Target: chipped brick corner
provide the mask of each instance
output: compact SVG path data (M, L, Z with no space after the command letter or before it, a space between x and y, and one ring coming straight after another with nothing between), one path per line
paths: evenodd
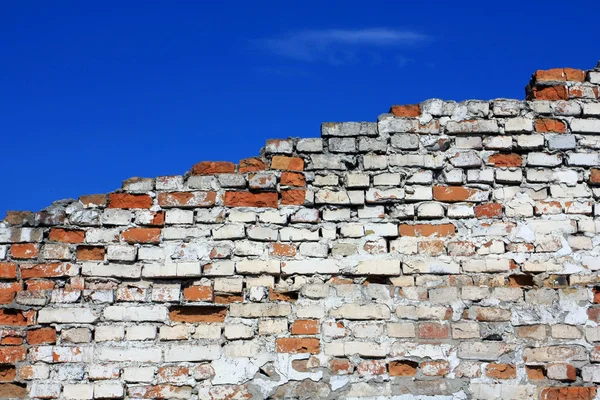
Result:
M526 88L526 101L506 100L452 102L434 99L411 105L395 105L375 122L323 123L320 138L269 140L259 155L238 162L199 161L186 175L127 179L118 191L59 201L41 212L9 212L0 225L0 398L87 399L340 399L595 399L600 376L600 209L596 201L600 196L600 68L587 71L564 68L535 72Z

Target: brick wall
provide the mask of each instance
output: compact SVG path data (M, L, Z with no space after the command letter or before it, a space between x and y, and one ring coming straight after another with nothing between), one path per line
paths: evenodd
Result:
M527 101L507 100L452 102L433 99L417 105L394 106L376 122L324 123L320 138L269 140L259 156L238 162L199 162L186 175L128 179L116 192L60 201L40 212L10 212L0 226L0 397L82 399L103 398L162 399L365 398L388 399L593 399L600 379L600 236L600 209L595 201L600 195L600 70L557 69L536 72L526 90Z

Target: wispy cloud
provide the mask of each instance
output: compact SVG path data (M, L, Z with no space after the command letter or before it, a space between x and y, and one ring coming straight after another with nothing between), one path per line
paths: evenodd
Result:
M363 54L371 59L378 58L378 50L384 48L397 48L422 45L430 40L429 36L415 31L384 28L353 29L345 29L305 30L291 33L276 38L260 39L254 42L261 47L277 55L305 62L326 62L333 65L347 64L357 62Z

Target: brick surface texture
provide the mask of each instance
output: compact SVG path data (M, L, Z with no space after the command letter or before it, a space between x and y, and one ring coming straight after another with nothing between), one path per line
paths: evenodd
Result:
M77 200L62 200L39 212L11 211L0 224L0 398L83 399L514 399L595 399L600 378L600 107L600 68L587 71L562 68L535 72L526 90L526 99L452 102L435 99L412 105L395 105L375 122L323 123L320 138L269 140L261 151L239 162L199 161L185 175L127 179L114 193L83 195Z

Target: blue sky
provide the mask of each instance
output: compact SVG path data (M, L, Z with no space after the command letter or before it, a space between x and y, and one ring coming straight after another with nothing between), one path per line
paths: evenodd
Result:
M189 1L95 1L3 2L0 7L0 135L2 139L0 202L0 218L8 210L40 210L55 200L116 190L124 179L134 176L150 177L184 173L196 162L207 160L234 161L256 155L268 138L318 137L321 121L375 120L393 104L410 104L434 97L459 100L474 98L524 98L524 87L534 70L556 67L593 68L600 56L597 25L591 17L600 11L600 2L586 2L576 13L565 12L566 3L555 1L453 2L303 1L211 2Z

